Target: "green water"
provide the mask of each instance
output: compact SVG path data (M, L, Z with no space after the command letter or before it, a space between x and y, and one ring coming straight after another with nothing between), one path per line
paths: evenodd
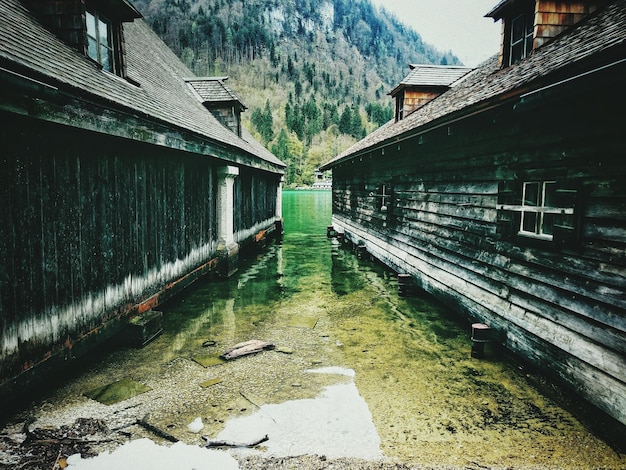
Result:
M161 308L164 313L164 334L142 349L124 349L111 353L70 384L50 395L39 408L27 412L49 420L92 413L114 421L150 415L153 423L188 443L201 443L200 437L187 431L185 425L198 416L204 419L203 433L215 438L229 420L259 412L264 405L316 398L327 386L352 380L367 405L380 440L380 450L387 457L411 463L434 465L533 468L625 468L626 457L589 431L589 422L582 423L570 410L580 408L580 403L493 349L483 361L470 357L470 325L427 294L407 298L398 296L396 274L376 262L359 260L351 248L326 237L326 228L331 222L331 193L323 191L285 191L283 197L284 236L278 241L270 243L262 252L242 259L239 272L228 280L205 279ZM149 391L106 409L95 405L82 393L124 378L145 384ZM220 352L237 343L253 339L272 341L277 349L227 362L215 361ZM354 379L336 375L306 373L310 368L333 367L355 370Z

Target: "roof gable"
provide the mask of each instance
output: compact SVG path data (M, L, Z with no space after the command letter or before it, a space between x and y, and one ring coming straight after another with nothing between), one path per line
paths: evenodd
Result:
M404 78L396 88L389 93L391 96L395 96L401 89L409 87L442 87L446 88L450 87L458 80L474 69L469 67L457 66L449 66L422 64L409 64L411 70L408 75Z
M242 110L247 108L236 95L225 83L228 77L194 77L184 79L198 95L204 104L208 105L224 103L237 103Z

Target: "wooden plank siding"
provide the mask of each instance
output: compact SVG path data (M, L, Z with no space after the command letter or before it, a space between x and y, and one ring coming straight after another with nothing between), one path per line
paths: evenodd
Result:
M274 222L276 218L276 191L280 177L275 174L250 170L243 167L235 180L234 191L235 207L239 209L234 213L234 221L235 241L239 242L243 241L251 235L259 231L262 227L266 227Z
M39 124L14 116L0 130L4 153L0 166L0 188L3 203L0 209L0 257L9 262L0 268L0 313L3 350L0 377L10 377L102 325L132 306L138 304L212 258L217 247L215 220L215 173L218 162L210 159L190 158L183 153L97 134L75 132L63 126Z
M621 109L624 94L612 88L584 90L585 99L575 102L562 98L537 107L513 106L511 102L385 144L333 165L333 225L355 243L364 243L373 255L400 272L411 273L422 288L449 303L470 320L489 323L497 332L500 343L533 363L549 371L615 418L626 423L626 171L623 159L622 126L606 109ZM580 196L576 206L576 240L564 245L502 232L501 186L503 182L544 181L566 181ZM386 211L381 210L380 197L382 185L392 198Z
M602 1L597 2L589 1L579 2L567 1L540 0L536 2L535 11L535 29L533 47L539 47L584 18L590 13L596 10Z

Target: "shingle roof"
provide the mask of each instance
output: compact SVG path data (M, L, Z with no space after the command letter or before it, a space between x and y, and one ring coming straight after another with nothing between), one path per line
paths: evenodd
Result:
M204 103L227 103L238 102L244 110L246 107L237 96L225 83L228 77L196 77L192 78L186 78L185 80L198 94Z
M454 87L428 103L397 123L392 121L384 125L321 167L325 169L340 161L391 141L405 134L413 133L423 126L453 113L472 110L481 105L505 96L513 96L545 86L552 80L556 81L564 79L563 73L570 67L589 60L595 56L618 50L619 57L626 58L626 0L615 0L573 28L533 51L530 56L514 65L500 69L497 55L486 61Z
M445 87L449 87L473 69L469 67L457 66L447 66L423 64L410 64L411 71L389 94L393 97L400 89L412 86Z
M112 108L130 111L193 133L203 138L233 147L263 160L276 167L283 168L284 164L247 133L243 133L241 138L226 128L205 108L185 82L185 77L193 76L189 70L149 27L142 19L123 24L126 47L126 58L128 77L139 83L138 87L116 76L102 71L89 59L64 43L38 23L18 0L1 0L0 5L0 67L19 68L22 73L36 76L38 80L51 84L60 89L90 95L106 101Z

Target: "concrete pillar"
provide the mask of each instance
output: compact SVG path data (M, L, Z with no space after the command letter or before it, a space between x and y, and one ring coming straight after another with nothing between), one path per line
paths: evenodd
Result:
M276 201L276 211L275 215L276 227L279 234L283 234L283 229L282 206L282 187L284 180L284 176L281 176L277 186Z
M239 175L239 171L238 167L230 166L219 167L217 173L218 181L217 204L217 214L218 250L221 260L220 274L227 277L233 274L237 269L238 255L238 245L234 239L234 180Z

